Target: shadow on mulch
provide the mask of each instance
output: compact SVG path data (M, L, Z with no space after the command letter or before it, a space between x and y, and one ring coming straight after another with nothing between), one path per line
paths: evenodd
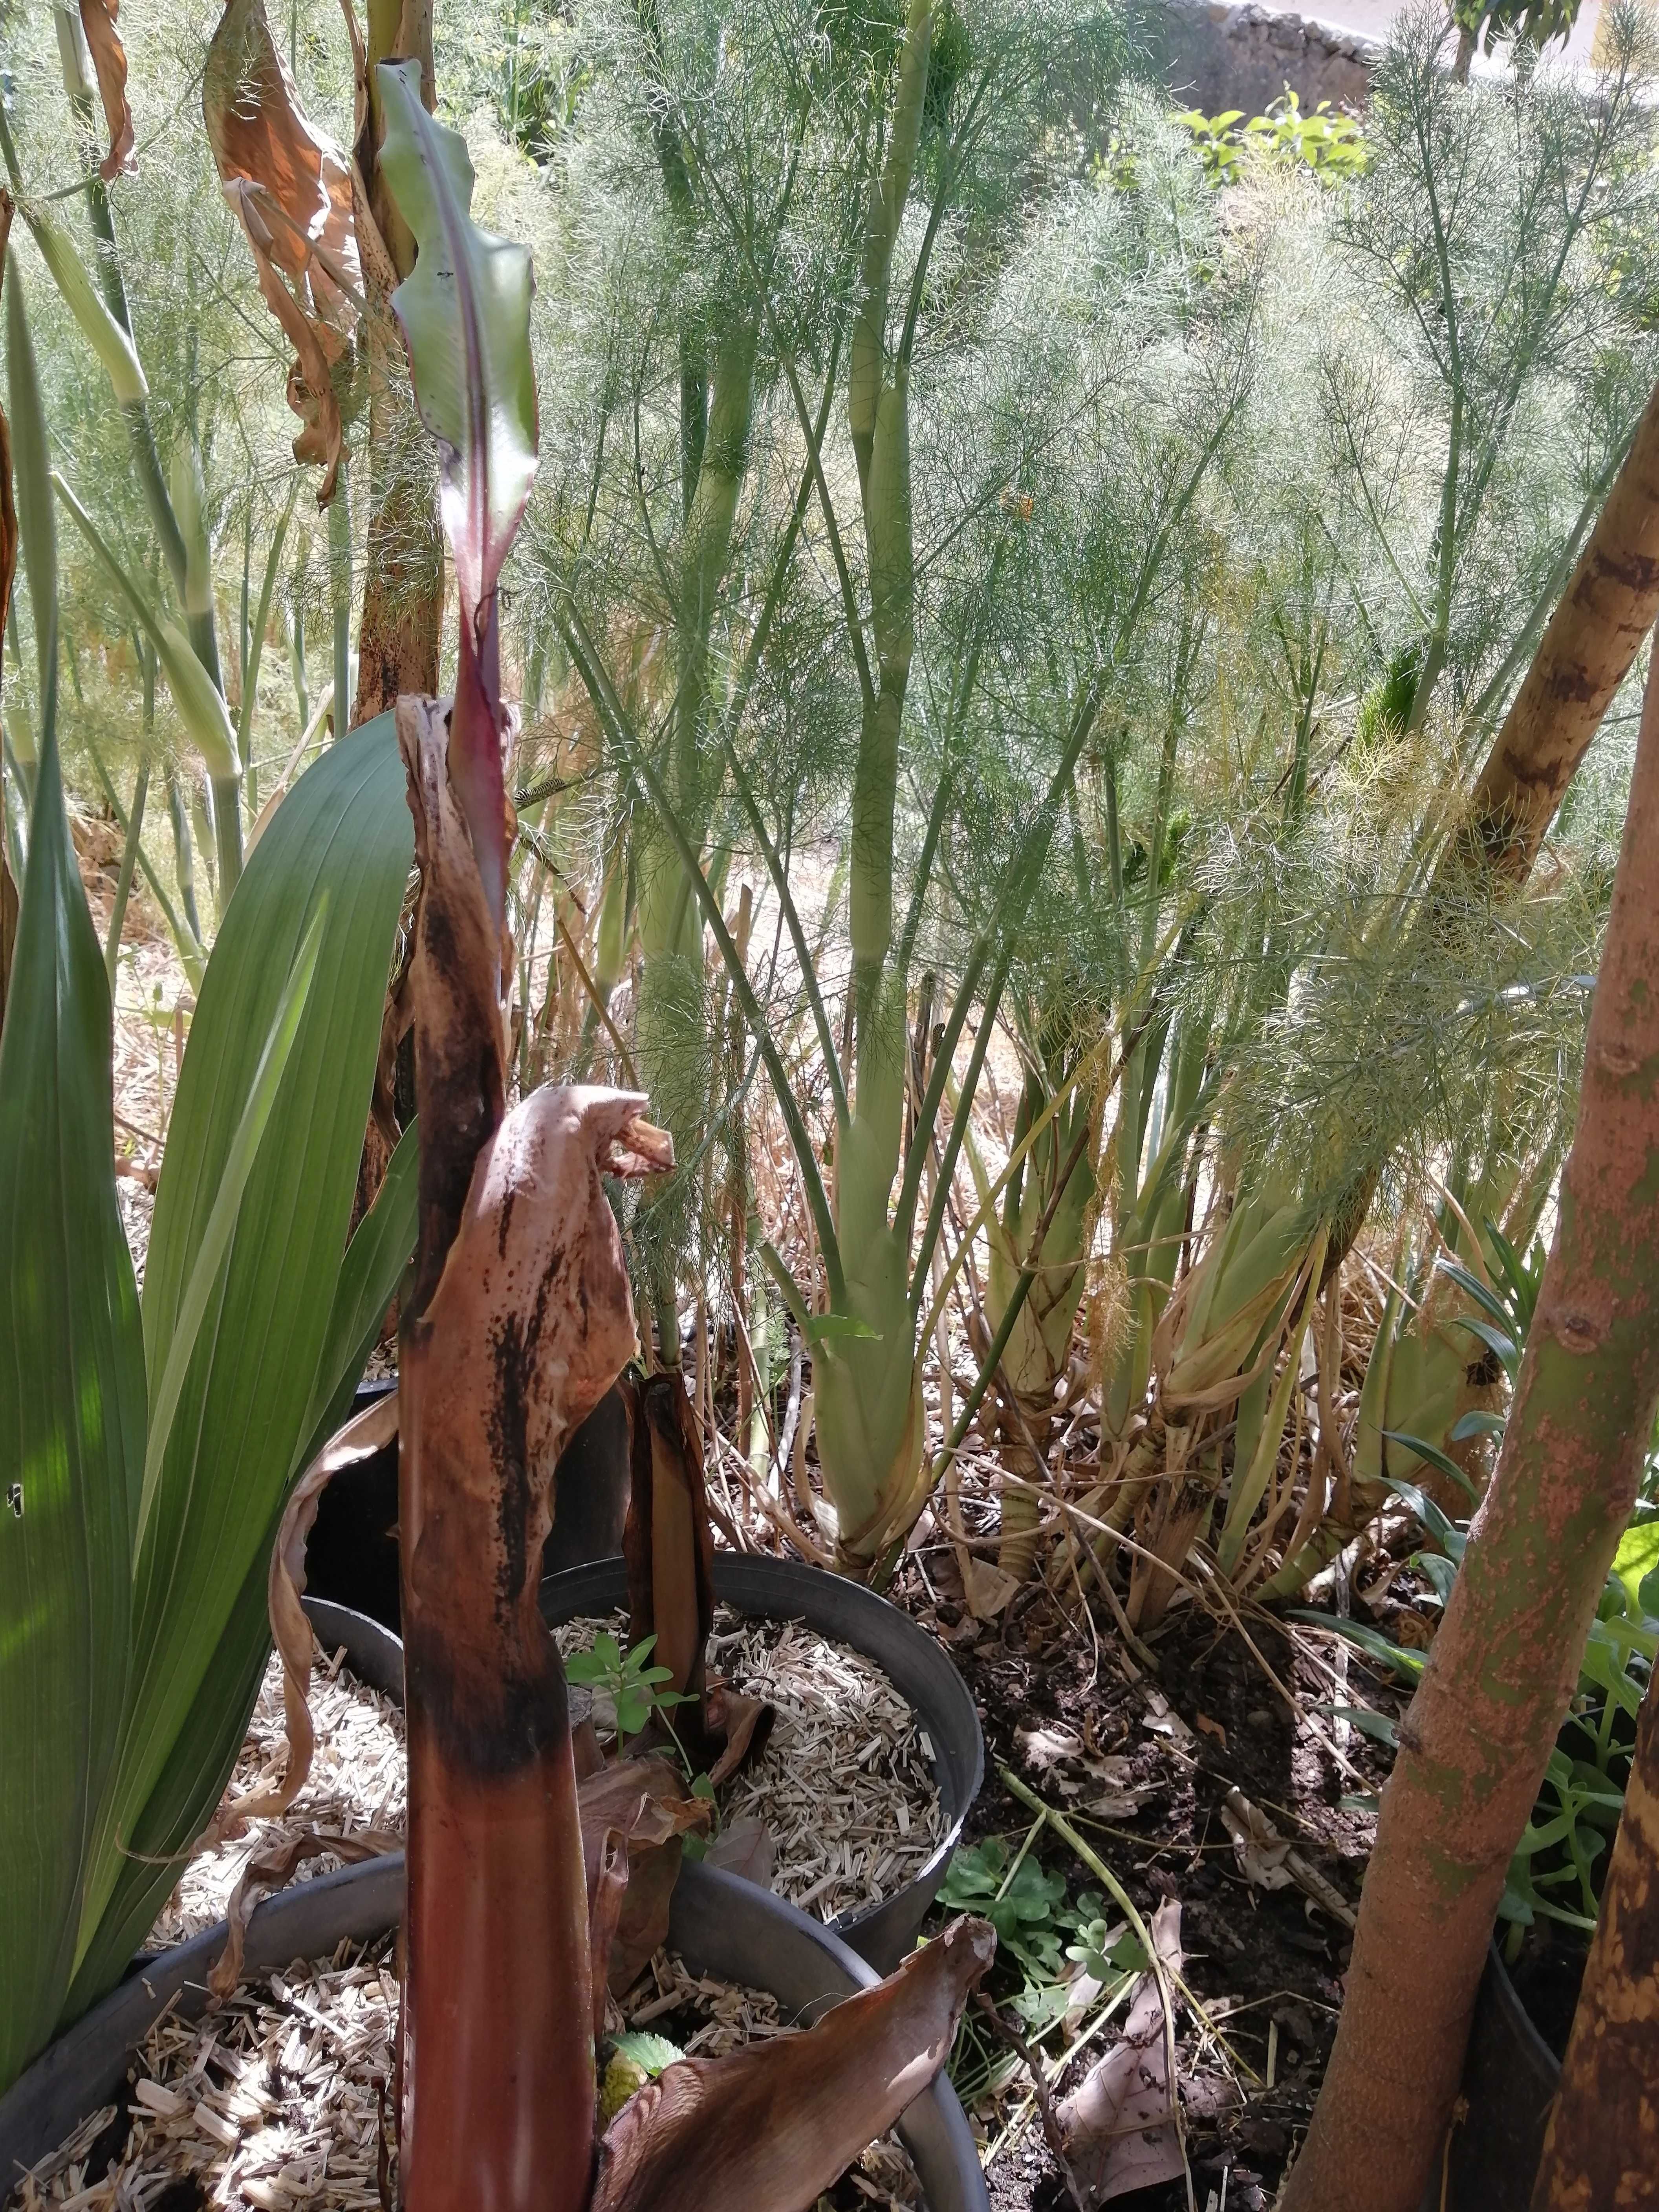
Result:
M1292 1887L1267 1892L1245 1881L1220 1814L1229 1789L1240 1789L1352 1905L1356 1903L1375 1818L1340 1801L1380 1787L1387 1760L1366 1737L1350 1735L1346 1772L1333 1753L1328 1716L1299 1722L1263 1668L1262 1658L1306 1708L1334 1696L1312 1651L1265 1619L1249 1624L1261 1660L1235 1629L1190 1607L1171 1613L1152 1640L1155 1677L1103 1630L1098 1650L1041 1586L1020 1594L1002 1621L977 1625L965 1612L948 1554L927 1558L932 1590L911 1562L890 1594L946 1642L975 1695L987 1736L987 1784L969 1822L969 1840L1000 1834L1018 1848L1033 1817L998 1778L1005 1765L1077 1827L1147 1915L1165 1897L1180 1899L1185 1977L1232 2049L1242 2100L1217 2114L1188 2072L1214 2083L1220 2069L1183 2011L1179 2046L1189 2158L1197 2212L1224 2197L1228 2212L1265 2212L1305 2128L1333 2036L1351 1948L1350 1930ZM995 2212L1068 2212L1071 2202L1036 2120L994 2162L987 2178ZM1081 1737L1090 1754L1129 1759L1137 1807L1109 1822L1090 1814L1087 1771L1021 1741L1045 1726ZM1037 1847L1044 1868L1066 1877L1070 1895L1097 1884L1060 1838L1045 1831ZM1115 2198L1130 2212L1186 2212L1184 2181ZM1026 2094L1023 2074L981 2121L994 2136ZM1356 1701L1393 1708L1390 1692L1354 1667ZM1063 2097L1110 2041L1073 2059L1055 2090ZM1158 1692L1191 1734L1148 1727Z

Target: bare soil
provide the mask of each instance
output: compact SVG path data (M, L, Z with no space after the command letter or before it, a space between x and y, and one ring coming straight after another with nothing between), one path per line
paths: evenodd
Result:
M1190 1607L1171 1613L1151 1641L1158 1674L1141 1668L1103 1627L1098 1647L1041 1587L1018 1595L998 1623L977 1624L951 1595L948 1555L925 1559L933 1592L912 1564L890 1594L945 1638L974 1692L987 1735L987 1784L969 1821L969 1839L1001 1834L1017 1849L1033 1818L1000 1778L1005 1766L1069 1819L1147 1915L1166 1897L1180 1899L1185 1977L1232 2052L1232 2087L1183 2008L1177 2051L1195 2206L1224 2201L1229 2212L1263 2212L1304 2131L1332 2038L1351 1950L1350 1929L1295 1886L1266 1891L1246 1880L1221 1815L1228 1790L1240 1789L1352 1905L1376 1828L1372 1814L1342 1804L1379 1786L1387 1762L1369 1738L1348 1733L1346 1771L1334 1753L1332 1719L1309 1709L1334 1696L1322 1649L1261 1615L1246 1623L1255 1651L1237 1630ZM1035 2118L987 2174L995 2212L1057 2212L1071 2202ZM1045 1759L1041 1731L1079 1736L1091 1753L1129 1760L1124 1795L1139 1801L1107 1821L1084 1809L1090 1790L1086 1762ZM1036 1847L1044 1867L1065 1877L1071 1894L1098 1884L1061 1839L1045 1829ZM1117 2198L1131 2212L1185 2212L1187 2185L1181 2181ZM1395 1694L1352 1661L1346 1701L1394 1709ZM976 2122L994 2139L1029 2087L1023 2073ZM1055 2085L1063 2096L1114 2039L1110 2030ZM1018 1979L999 1966L990 1986L1005 1994ZM1270 1667L1302 1710L1295 1713L1266 1671ZM1159 1701L1185 1728L1168 1729Z

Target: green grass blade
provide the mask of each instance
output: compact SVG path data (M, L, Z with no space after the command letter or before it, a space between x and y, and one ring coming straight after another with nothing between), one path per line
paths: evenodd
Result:
M88 1841L116 1747L127 1675L132 1478L142 1460L145 1409L142 1341L133 1273L116 1204L112 1162L111 1010L105 970L70 842L54 733L47 726L0 1059L0 2092L50 2036L69 1981Z

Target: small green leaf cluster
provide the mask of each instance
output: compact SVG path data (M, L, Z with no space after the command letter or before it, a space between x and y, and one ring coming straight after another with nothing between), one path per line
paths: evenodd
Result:
M671 1668L649 1663L658 1638L647 1635L623 1653L613 1634L600 1631L589 1650L571 1655L565 1662L568 1680L593 1689L609 1700L614 1711L617 1736L623 1741L641 1733L653 1717L690 1701L688 1694L662 1688L673 1679Z
M1198 109L1179 112L1175 119L1188 131L1209 180L1217 186L1237 184L1247 174L1252 161L1275 166L1306 168L1323 184L1334 184L1364 173L1368 157L1364 130L1358 120L1322 100L1310 112L1304 112L1297 93L1288 84L1283 95L1264 113L1245 119L1243 110L1227 110L1209 118Z
M1068 1899L1064 1877L1044 1868L1034 1855L1016 1856L1004 1838L993 1836L955 1852L940 1895L948 1910L969 1912L989 1920L998 1935L1000 1960L1017 1966L1021 1984L1007 2002L1033 2034L1043 2035L1064 2016L1070 1989L1082 1974L1109 1985L1143 1969L1146 1962L1138 1942L1120 1923L1109 1922L1102 1894L1090 1888Z

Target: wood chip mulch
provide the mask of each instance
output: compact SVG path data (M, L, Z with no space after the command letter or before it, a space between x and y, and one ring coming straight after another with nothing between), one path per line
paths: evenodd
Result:
M311 1702L316 1742L309 1778L293 1806L283 1818L250 1822L246 1832L191 1859L151 1934L149 1948L163 1949L202 1932L224 1918L227 1905L249 1858L307 1830L348 1835L374 1830L402 1835L404 1827L406 1768L403 1715L392 1704L343 1668L341 1656L315 1651ZM286 1761L281 1661L273 1656L266 1672L225 1802L231 1803L276 1780ZM296 1882L331 1870L341 1863L331 1854L307 1864L295 1877Z
M885 1674L870 1660L796 1622L748 1620L721 1606L709 1646L709 1667L739 1692L767 1699L776 1708L777 1719L764 1751L720 1790L718 1802L723 1822L750 1815L763 1821L776 1845L774 1892L826 1921L876 1905L914 1879L945 1836L946 1822L933 1769L931 1743L915 1713ZM562 1650L586 1649L602 1628L625 1640L626 1616L577 1621L557 1632Z
M136 2060L122 2102L95 2112L52 2154L25 2176L8 2201L6 2212L202 2212L206 2206L285 2212L378 2212L383 2094L388 2099L398 1996L390 1936L364 1948L343 1943L330 1962L295 1967L246 1988L198 2022L166 2015L151 2031ZM795 2033L772 1996L690 1973L679 1957L661 1950L623 2002L612 2026L653 2029L686 2056L721 2057L753 2042ZM913 2212L923 2203L918 2179L903 2148L891 2136L869 2147L824 2205Z

